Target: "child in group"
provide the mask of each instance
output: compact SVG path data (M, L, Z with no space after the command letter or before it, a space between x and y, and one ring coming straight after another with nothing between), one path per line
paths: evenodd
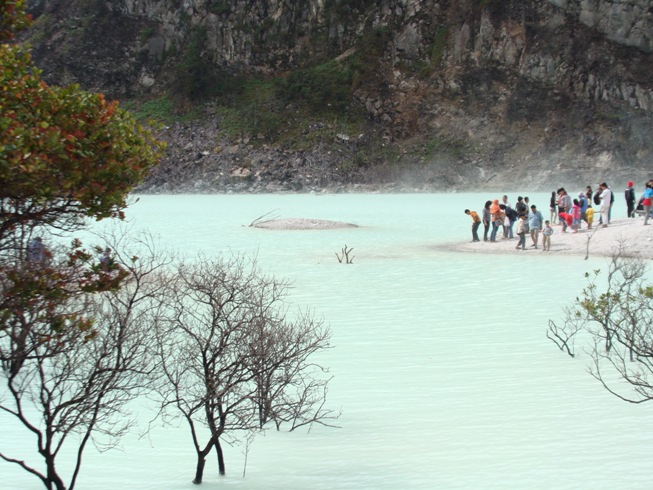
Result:
M591 229L593 221L594 216L594 212L593 207L589 206L586 211L586 221L588 225L588 229Z
M525 246L526 234L529 230L528 229L528 223L527 218L525 214L520 214L519 217L517 227L517 233L519 237L519 241L515 249L520 249L525 250Z
M580 204L578 199L574 199L570 214L572 215L572 223L571 227L573 231L571 233L577 233L580 227L580 223L581 211Z
M545 251L550 250L551 236L552 235L554 231L550 224L550 220L546 220L545 225L543 231L543 249L541 250Z

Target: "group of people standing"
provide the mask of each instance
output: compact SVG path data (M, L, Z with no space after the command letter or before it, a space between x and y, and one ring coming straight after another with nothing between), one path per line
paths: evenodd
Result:
M500 200L486 201L481 216L475 211L465 209L465 213L472 218L472 237L474 242L480 241L479 230L481 223L484 227L483 241L496 242L497 238L512 239L515 233L520 237L516 249L525 250L526 235L530 235L532 248L539 249L539 234L543 234L542 251L550 250L551 236L554 231L551 225L560 223L563 232L577 233L583 221L587 224L587 228L591 230L594 220L594 205L599 206L599 225L605 227L610 224L612 206L614 202L614 194L606 182L602 182L595 192L588 185L585 192L579 192L576 198L572 198L563 187L551 193L549 208L549 219L545 220L535 204L530 204L528 197L519 196L514 206L508 201L508 196L504 194ZM653 179L646 184L646 190L642 198L646 216L644 224L648 224L648 217L653 206ZM625 196L628 207L628 216L634 216L636 207L633 183L629 181Z
M472 217L472 236L474 242L480 241L478 232L480 225L484 225L483 241L496 242L498 237L505 239L513 239L515 232L519 238L516 248L524 250L526 246L526 235L529 234L532 242L531 247L538 248L539 234L543 230L543 250L548 250L550 246L550 238L553 232L549 221L545 220L535 204L531 204L528 197L519 196L514 208L508 199L506 194L500 200L486 201L480 217L477 212L466 209L465 213ZM517 223L516 230L513 229Z
M653 178L646 183L645 189L640 200L640 201L644 216L644 225L649 225L648 221L651 216L651 212L653 205ZM635 206L635 200L634 189L632 192L632 217L634 217L635 210L638 209ZM631 206L629 203L628 212L631 217ZM632 189L632 182L629 182L630 189ZM628 193L627 195L627 201L628 199Z

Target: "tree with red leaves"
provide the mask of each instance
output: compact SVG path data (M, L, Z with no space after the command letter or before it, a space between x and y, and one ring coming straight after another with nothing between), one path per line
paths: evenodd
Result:
M68 247L57 244L46 246L40 235L79 230L87 219L122 218L129 193L157 162L163 147L150 132L137 124L131 115L100 95L84 92L77 86L53 87L40 80L40 72L32 65L29 53L15 39L15 34L31 24L23 0L0 0L0 382L0 415L25 430L25 440L33 436L38 455L34 462L12 456L15 448L5 446L0 438L0 459L15 464L40 479L47 489L74 489L87 441L104 435L110 448L129 426L122 408L146 386L148 331L142 323L130 321L143 294L143 277L157 267L147 269L139 259L113 246L114 257L102 263L97 256L104 248L87 251L77 239ZM72 475L64 477L55 463L65 442L73 444ZM38 253L28 247L30 242L38 244Z
M108 102L103 95L84 92L75 85L63 88L50 86L40 79L40 72L32 66L29 53L18 44L10 43L15 32L29 24L29 19L24 13L22 0L0 0L0 39L5 41L0 46L0 249L5 248L18 227L44 225L65 230L76 229L85 217L95 218L122 217L127 195L147 174L158 161L163 146L126 111L119 108L116 101Z

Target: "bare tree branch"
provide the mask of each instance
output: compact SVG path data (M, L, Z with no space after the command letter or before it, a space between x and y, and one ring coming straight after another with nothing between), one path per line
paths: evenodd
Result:
M214 447L217 451L219 474L226 473L221 443L236 444L243 440L250 445L252 436L272 421L278 428L285 422L290 422L291 429L310 423L326 423L337 416L325 408L326 387L330 379L323 376L326 370L308 360L313 354L329 347L330 330L310 312L299 312L291 318L285 301L290 285L285 281L264 275L257 267L256 261L241 256L228 260L208 260L201 258L194 262L180 264L176 273L177 280L168 291L163 308L169 313L157 324L161 377L156 385L162 414L170 417L173 409L188 423L197 457L194 483L201 484L207 456Z
M7 321L8 328L0 331L0 357L3 369L0 378L5 385L7 396L0 400L0 410L10 415L33 436L37 451L47 469L43 474L36 471L32 463L22 462L21 467L39 477L48 488L74 489L81 467L83 452L90 441L100 450L112 449L133 423L125 407L127 403L149 390L149 377L156 365L152 360L154 340L148 327L159 312L152 301L164 277L160 273L161 255L144 255L140 260L132 253L128 262L119 262L121 257L116 257L116 273L127 276L120 289L110 288L100 293L86 293L83 287L74 294L61 295L61 289L57 290L56 316L16 309ZM67 485L56 463L63 446L72 446L76 453ZM8 449L2 448L2 459L19 464L18 460L7 454ZM44 295L44 302L36 307L42 311L47 308L48 297ZM7 298L9 283L3 282L3 298ZM63 283L60 288L75 290L73 283ZM71 318L71 323L54 323L59 318ZM73 321L84 311L85 323ZM64 278L77 281L77 276L60 274ZM110 268L100 274L112 274ZM34 272L18 270L17 274ZM142 251L142 241L137 248Z
M257 225L278 219L279 215L277 214L272 214L277 212L279 210L277 209L270 211L258 217L251 222L248 226L249 227L253 227Z

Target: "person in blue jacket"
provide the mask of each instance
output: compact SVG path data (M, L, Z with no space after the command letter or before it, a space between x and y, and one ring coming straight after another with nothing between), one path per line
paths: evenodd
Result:
M543 217L541 213L537 210L536 205L532 204L530 208L531 209L528 216L529 228L531 238L533 243L532 243L531 247L538 248L538 243L539 233L542 228L543 221Z

